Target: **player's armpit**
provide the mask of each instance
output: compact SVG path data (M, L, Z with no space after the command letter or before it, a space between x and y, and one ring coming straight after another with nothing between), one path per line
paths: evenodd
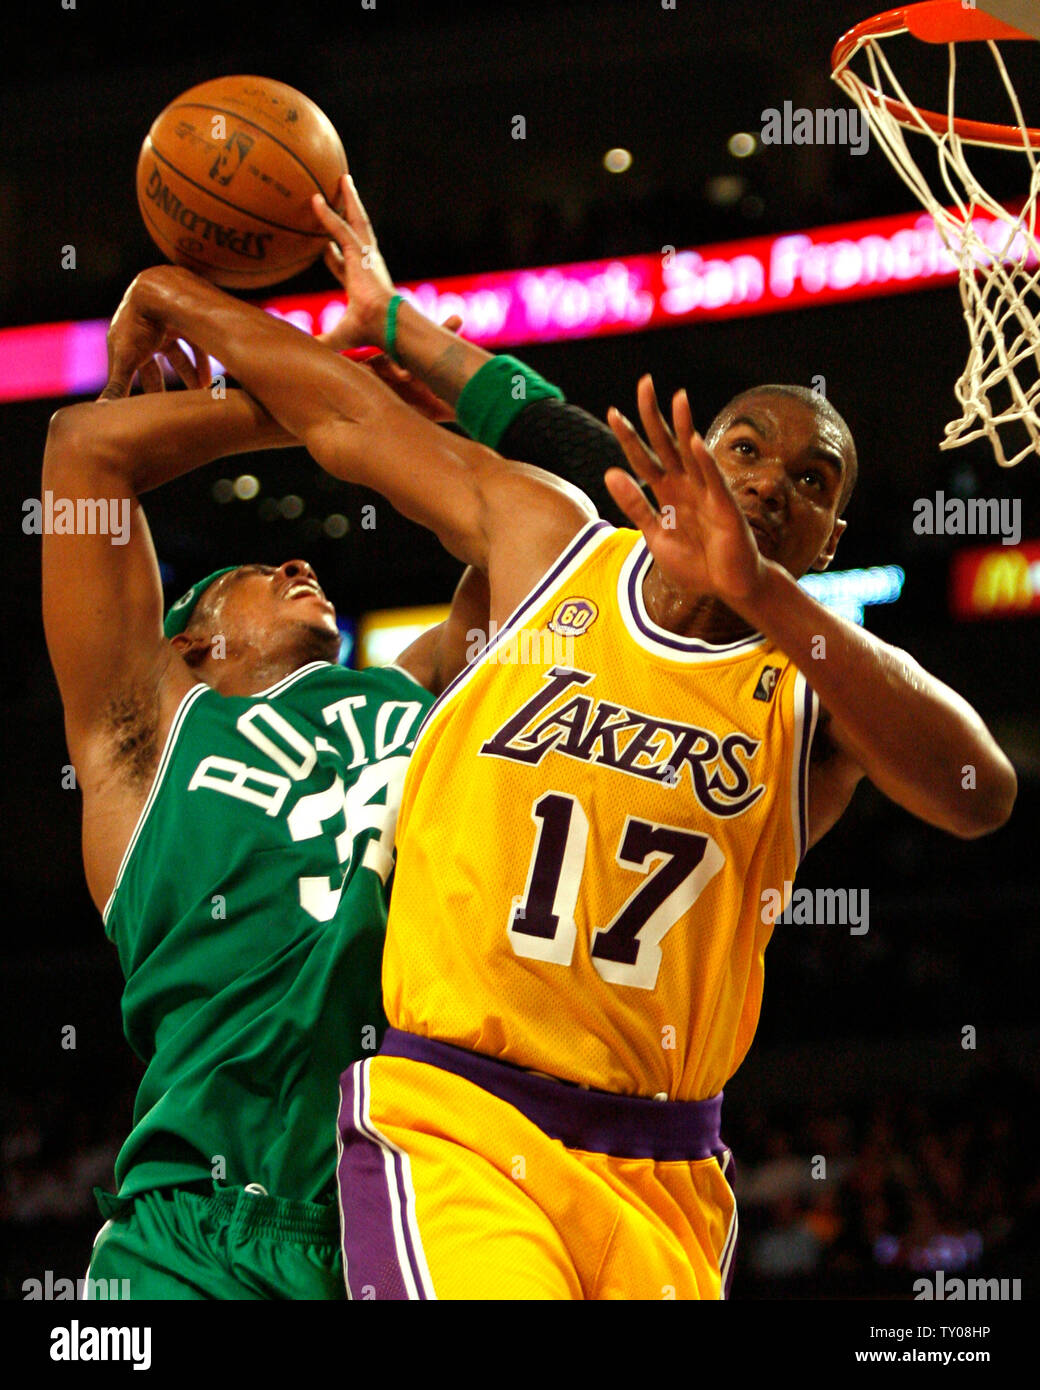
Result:
M500 479L489 487L487 498L487 520L490 562L496 575L494 591L488 576L472 565L465 571L455 591L448 619L416 640L397 660L418 682L439 695L491 639L496 627L500 627L585 523L596 518L593 508L579 493L553 478L547 490L539 471L507 463Z
M487 537L491 619L501 627L546 573L577 533L586 525L597 520L597 512L589 499L575 486L539 468L506 460L503 468L482 487L483 525Z
M856 787L865 775L864 769L849 755L839 748L833 738L831 718L825 711L821 711L810 758L808 797L808 833L807 848L811 848L837 823L849 805Z
M396 664L404 668L422 685L436 695L440 694L455 677L483 647L488 639L490 593L486 576L471 566L466 569L456 589L448 618L416 639L398 658Z

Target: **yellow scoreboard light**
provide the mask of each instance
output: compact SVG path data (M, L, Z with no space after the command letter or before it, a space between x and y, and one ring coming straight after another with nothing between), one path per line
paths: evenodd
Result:
M363 615L359 621L356 663L359 668L388 665L394 662L408 646L426 631L447 619L451 605L441 604L373 611Z

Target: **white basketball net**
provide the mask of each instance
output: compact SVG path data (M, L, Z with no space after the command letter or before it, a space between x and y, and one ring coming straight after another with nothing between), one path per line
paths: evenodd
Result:
M1040 247L1036 235L1036 206L1040 183L1039 151L1031 145L1016 93L994 40L985 41L996 63L1025 143L1009 144L963 140L954 129L956 43L947 44L950 63L945 131L939 134L931 129L897 80L877 40L892 35L884 34L860 40L871 70L871 87L851 72L848 62L834 78L863 111L872 131L900 176L930 213L946 249L959 270L961 302L971 342L969 359L954 389L963 415L947 425L940 449L956 448L986 435L1001 466L1010 467L1040 449L1040 329L1036 320L1040 302ZM1014 150L1028 161L1029 183L1025 204L1016 218L984 190L966 162L965 144L984 143ZM949 212L938 200L906 144L903 127L878 96L889 95L904 106L906 127L929 138L936 150L941 178L955 211ZM1028 442L1007 458L1004 447L1018 448L1024 427ZM1016 425L1013 444L1008 444L1007 429Z

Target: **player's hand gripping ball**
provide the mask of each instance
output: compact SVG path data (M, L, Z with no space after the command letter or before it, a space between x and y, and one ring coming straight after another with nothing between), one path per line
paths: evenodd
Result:
M319 191L331 204L337 201L339 177L348 169L343 147L332 123L310 99L285 84L261 77L229 76L194 86L170 103L153 123L139 155L136 180L138 202L149 234L166 257L217 284L234 289L274 285L307 268L322 254L328 239L313 213L311 197Z

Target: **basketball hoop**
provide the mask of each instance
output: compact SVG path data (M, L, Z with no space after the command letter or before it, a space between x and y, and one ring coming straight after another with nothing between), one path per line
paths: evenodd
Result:
M841 37L832 54L832 76L863 112L873 133L897 172L932 217L940 237L959 271L961 303L971 342L967 364L954 389L963 416L947 425L939 448L951 450L986 435L1000 465L1009 468L1040 448L1040 244L1037 239L1036 207L1040 184L1040 130L1026 127L1018 97L996 43L1000 40L1029 40L1031 35L957 0L926 0L866 19ZM1001 125L955 115L956 51L957 42L986 42L997 66L1016 124ZM916 106L896 77L881 42L906 33L925 42L948 45L949 69L946 113L935 112ZM1026 159L1029 185L1020 211L1010 212L983 188L966 160L966 145L1014 151ZM936 152L940 177L954 207L941 205L905 141L904 129L930 138ZM1029 442L1008 457L1000 431L1017 425L1025 430ZM870 69L870 84L851 71L849 62L862 52Z

